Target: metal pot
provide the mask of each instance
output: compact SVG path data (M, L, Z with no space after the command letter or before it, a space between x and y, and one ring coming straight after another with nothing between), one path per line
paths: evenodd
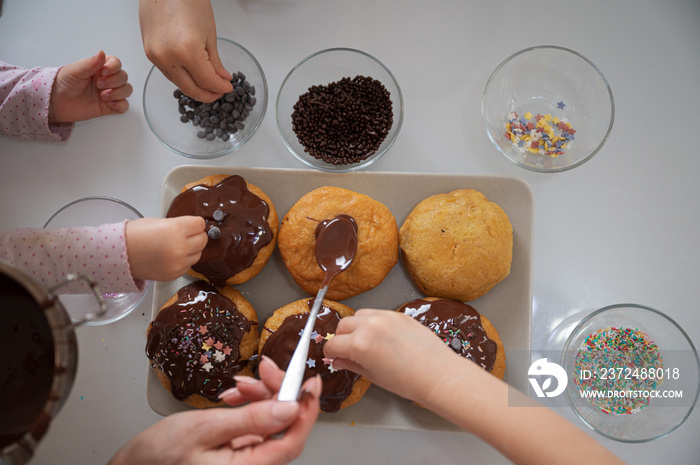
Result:
M101 312L106 308L97 287L91 279L80 275L69 275L66 280L47 290L7 263L0 260L0 465L14 465L26 463L32 456L39 442L46 432L52 419L56 416L68 397L76 375L78 354L74 328L86 321L73 323L56 296L56 290L75 280L87 280L100 305Z

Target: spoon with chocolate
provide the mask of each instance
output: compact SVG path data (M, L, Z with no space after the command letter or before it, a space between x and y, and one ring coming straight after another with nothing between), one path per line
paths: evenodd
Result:
M355 256L357 249L357 225L352 217L342 214L331 220L323 220L316 229L316 244L315 248L316 260L325 274L322 284L313 302L309 316L286 372L278 396L278 400L285 401L297 401L305 370L310 341L317 315L329 286L335 276L349 267Z

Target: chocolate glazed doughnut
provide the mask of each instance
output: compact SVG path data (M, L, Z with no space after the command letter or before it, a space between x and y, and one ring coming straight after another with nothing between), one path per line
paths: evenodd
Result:
M358 402L371 383L362 376L347 370L335 370L332 365L332 360L325 358L323 351L325 344L335 333L340 318L354 314L354 310L340 303L324 299L311 335L307 364L304 375L304 380L319 374L323 384L320 400L321 410L325 412L334 412ZM273 315L266 321L259 343L259 354L270 357L284 371L290 362L302 331L307 321L314 298L306 298L288 304L275 311Z
M238 375L253 376L257 361L258 334L257 329L257 313L238 291L230 287L219 290L209 283L199 280L183 287L163 306L148 327L146 353L163 386L170 391L175 398L196 407L207 407L221 404L218 397L221 392L236 385L233 376Z
M180 194L173 199L166 215L168 217L191 215L204 217L209 239L200 259L191 269L189 274L197 278L206 280L218 286L241 284L258 274L267 263L275 246L279 224L278 216L271 200L264 192L255 186L246 182L241 176L220 174L210 176L186 185Z
M487 318L477 312L473 307L460 301L430 297L423 299L417 299L403 305L398 311L407 314L429 328L444 341L447 346L460 355L471 360L497 377L503 379L505 368L505 356L503 344L495 329Z

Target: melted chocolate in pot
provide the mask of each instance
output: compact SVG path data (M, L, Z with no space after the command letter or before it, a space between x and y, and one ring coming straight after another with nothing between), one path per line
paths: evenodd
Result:
M42 309L31 295L21 286L10 278L0 275L0 449L15 442L28 431L39 441L47 428L50 418L44 409L50 394L55 370L54 339L47 319Z
M243 335L249 331L251 324L237 309L235 303L223 295L212 285L203 281L197 281L180 289L177 294L177 301L171 305L160 310L148 331L146 353L153 366L163 371L171 381L173 397L183 400L193 394L199 394L212 401L217 401L220 393L236 384L232 378L248 365L249 360L240 360L239 345Z
M206 224L205 229L210 237L199 261L192 269L201 274L218 287L225 285L227 279L250 266L256 258L259 250L271 242L273 235L267 220L270 211L267 203L259 197L248 190L246 182L241 176L234 175L226 178L215 186L197 185L181 193L173 199L166 216L173 217L191 215L204 217Z
M321 409L326 412L334 412L339 410L342 403L351 393L354 383L360 376L347 370L337 370L331 371L330 365L325 364L323 350L326 340L319 341L312 339L310 344L307 364L304 375L304 381L320 373L323 386L320 401ZM271 333L267 339L261 353L271 358L277 364L280 369L286 370L290 362L299 339L299 335L308 320L309 313L288 316L282 323L276 331L272 332L267 328L263 330ZM318 314L311 337L319 336L325 337L329 334L334 334L341 316L334 310L323 304ZM308 305L310 309L314 299L310 299Z
M417 299L402 306L399 310L419 321L430 328L453 350L464 357L468 358L488 371L492 370L495 362L497 345L494 341L488 338L482 325L479 313L472 307L459 301L449 300L438 300L432 301Z

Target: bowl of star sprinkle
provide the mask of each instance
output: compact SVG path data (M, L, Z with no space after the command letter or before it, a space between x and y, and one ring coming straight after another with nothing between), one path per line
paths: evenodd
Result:
M521 167L538 172L560 172L580 166L601 150L612 129L615 110L613 95L605 76L592 61L576 52L559 46L538 46L522 50L509 57L496 68L487 82L482 99L482 117L488 135L494 146L508 159Z

